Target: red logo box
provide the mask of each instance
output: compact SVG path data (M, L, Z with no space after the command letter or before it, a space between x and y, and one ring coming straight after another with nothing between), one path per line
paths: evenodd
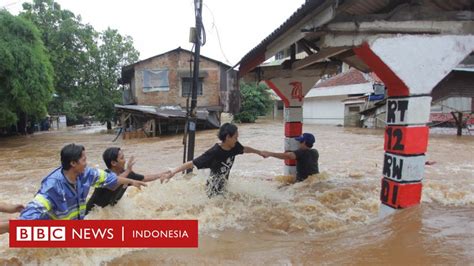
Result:
M47 220L10 220L10 247L14 248L31 247L39 248L43 247L52 248L82 248L87 247L94 248L98 247L105 248L125 247L156 248L194 248L198 247L198 220L77 220L69 221Z

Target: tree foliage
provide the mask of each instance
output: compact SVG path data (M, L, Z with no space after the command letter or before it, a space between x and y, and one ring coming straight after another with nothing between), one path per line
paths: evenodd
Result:
M5 11L0 10L0 118L0 127L8 127L17 123L21 116L27 116L39 119L44 117L47 113L47 106L51 99L53 92L53 70L46 50L41 40L40 34L34 25L28 21L19 17L16 17Z
M263 84L254 84L240 83L240 90L242 98L242 103L240 112L234 115L234 120L237 122L251 123L255 122L258 116L262 116L267 114L270 110L272 105L272 101L267 87Z
M138 59L139 53L133 46L133 41L131 37L120 35L117 30L109 29L99 33L91 25L81 23L81 17L68 10L63 10L60 5L52 0L33 0L32 4L24 2L22 16L31 21L39 28L44 43L50 55L55 74L54 79L54 86L57 94L49 108L50 113L59 113L68 115L68 121L88 116L93 116L103 122L112 120L114 116L114 103L121 103L121 95L117 85L117 80L120 76L121 67L134 62Z
M82 25L80 17L76 17L75 14L67 10L62 10L59 4L51 0L35 0L31 3L23 3L23 11L20 15L35 24L39 30L43 41L49 53L54 70L54 86L56 94L49 108L50 113L57 113L66 114L68 118L74 120L79 115L79 100L83 97L82 85L85 81L84 72L84 68L90 60L88 53L89 49L94 46L94 36L96 33L90 25Z
M139 57L139 52L133 46L133 41L131 37L121 35L115 30L108 28L99 35L97 51L93 52L94 64L91 69L96 69L96 75L92 75L96 78L95 102L94 106L90 106L90 110L92 110L98 120L104 122L113 120L114 116L114 103L122 103L122 94L117 84L117 80L121 77L121 67L131 64L137 61Z

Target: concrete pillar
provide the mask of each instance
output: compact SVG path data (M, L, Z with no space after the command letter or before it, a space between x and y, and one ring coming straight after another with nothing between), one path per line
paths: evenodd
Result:
M314 85L319 78L319 76L315 76L313 77L307 77L277 78L265 81L268 87L272 89L282 100L284 104L284 112L285 132L284 147L285 151L294 151L298 149L299 143L293 139L303 133L303 114L302 109L304 97ZM296 176L296 160L285 160L284 175L291 175Z
M469 54L474 50L474 36L431 36L427 35L407 36L402 36L386 38L377 38L354 49L355 53L380 77L387 87L388 93L384 147L385 152L383 166L380 197L381 201L380 215L384 216L393 212L397 209L406 208L420 203L422 191L422 180L424 176L425 155L428 143L429 129L426 124L429 120L431 101L431 92L435 85L440 81Z

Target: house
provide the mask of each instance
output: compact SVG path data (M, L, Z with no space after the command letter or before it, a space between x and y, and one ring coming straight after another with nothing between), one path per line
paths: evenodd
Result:
M316 124L343 125L354 124L354 119L345 119L346 116L350 116L359 113L365 100L360 99L360 97L374 92L374 84L381 84L380 79L374 74L365 74L354 68L351 69L319 82L306 94L303 106L303 123Z
M432 125L438 124L439 125L452 126L455 122L453 115L453 113L462 114L464 122L470 125L474 125L474 118L472 115L474 112L474 66L468 67L458 67L453 69L432 91L432 104L431 108L430 121Z
M186 122L187 108L190 103L192 84L192 63L194 56L192 52L178 47L178 48L129 65L122 68L122 74L119 82L123 89L123 105L116 105L116 109L121 113L122 125L131 130L143 129L146 135L182 130ZM235 72L232 67L221 62L201 55L199 71L199 81L197 96L198 127L220 127L220 112L234 112L240 108L240 98Z
M459 126L456 120L460 115L462 118L462 123L459 123L460 129L465 128L466 133L470 133L469 129L474 125L474 66L462 67L462 66L453 69L441 82L436 85L431 94L432 99L429 123L430 127L446 128ZM374 128L385 128L386 98L361 111L363 123L363 127ZM447 133L450 133L448 129Z

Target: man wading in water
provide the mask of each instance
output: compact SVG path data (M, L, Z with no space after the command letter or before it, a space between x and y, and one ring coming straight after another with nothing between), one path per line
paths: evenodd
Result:
M280 153L266 151L262 151L261 154L264 158L271 157L284 160L297 160L296 171L296 182L301 182L308 178L309 175L319 174L319 165L318 167L319 154L317 150L313 148L315 142L315 138L313 134L309 133L306 133L294 139L299 142L299 148L295 151Z
M228 123L224 123L219 130L218 137L221 141L221 144L216 144L200 156L191 161L185 163L176 169L172 170L171 175L161 178L161 182L169 179L177 173L193 168L194 165L199 169L209 168L212 171L206 183L206 192L209 198L218 195L222 195L226 190L226 184L228 180L229 174L234 162L235 156L245 153L254 153L262 156L261 151L246 146L242 146L238 141L238 129L236 125Z

